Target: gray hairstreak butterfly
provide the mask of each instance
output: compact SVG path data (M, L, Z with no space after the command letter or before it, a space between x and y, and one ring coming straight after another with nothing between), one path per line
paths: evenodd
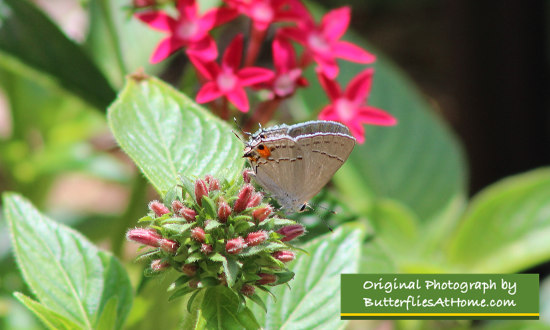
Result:
M292 211L303 211L309 200L317 194L327 184L334 174L348 158L355 145L356 141L346 126L337 122L327 121L311 121L293 125L281 125L268 128L262 128L251 136L244 149L244 157L248 158L254 172L257 183L270 193L283 207Z

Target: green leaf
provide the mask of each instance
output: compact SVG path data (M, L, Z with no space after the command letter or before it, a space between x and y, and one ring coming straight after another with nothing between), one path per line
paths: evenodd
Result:
M269 252L274 252L275 250L279 250L282 248L286 247L286 245L280 243L274 242L265 242L258 245L245 248L240 254L239 252L239 256L245 257L254 255L264 251Z
M377 201L374 205L371 213L373 226L375 231L374 235L376 239L395 255L407 259L413 254L420 245L419 243L418 234L419 221L411 211L396 201L384 199Z
M221 223L215 220L210 220L205 227L205 230L208 231L209 231L222 225L221 224Z
M72 321L68 318L53 311L42 304L18 292L13 295L30 310L42 321L47 328L56 330L59 329L75 329L81 326Z
M203 196L202 199L202 205L203 207L210 219L215 219L217 216L217 209L215 205L214 201L207 196Z
M505 179L487 188L474 197L471 204L451 241L449 252L449 260L472 272L491 273L517 272L536 265L550 258L550 177L550 168L542 168Z
M100 71L84 52L82 48L70 40L39 10L35 6L24 0L4 0L0 9L0 50L35 70L44 72L55 78L60 85L79 96L91 104L102 110L106 108L115 98L115 92Z
M40 302L53 311L64 316L81 327L94 328L101 313L111 298L116 298L118 302L116 310L117 317L116 326L121 327L132 304L132 289L126 272L118 261L111 255L99 250L83 236L71 229L57 223L39 213L27 200L13 193L5 193L3 197L4 215L9 226L16 260L26 282Z
M128 79L125 87L108 111L108 120L112 131L121 148L132 158L159 193L167 191L173 186L179 183L178 176L202 176L209 174L219 177L236 177L243 166L242 152L243 144L232 134L230 126L194 103L192 100L155 78L140 80Z
M393 273L400 272L394 260L392 260L392 256L394 256L397 254L392 253L391 249L387 252L380 242L375 239L374 241L368 243L363 245L362 250L360 262L360 269L359 273Z
M258 329L260 326L251 311L246 307L239 312L239 306L240 302L238 296L230 288L223 286L207 287L201 306L202 316L206 321L206 329Z
M192 288L188 286L184 286L184 287L178 289L167 299L170 301L180 298L196 290L196 288Z
M177 234L181 234L190 229L194 226L194 223L179 224L173 223L175 224L169 223L162 226L163 229L169 232ZM166 219L169 220L173 220L171 219Z
M255 306L251 307L264 329L334 329L344 327L345 321L340 321L340 300L338 299L340 290L340 273L356 273L359 268L359 260L364 230L355 225L345 224L334 231L309 242L302 247L310 252L310 256L301 254L287 267L296 274L294 280L290 281L291 291L284 285L272 288L273 294L277 297L277 301L268 298L267 304L268 314Z
M107 303L103 309L102 313L97 322L96 327L98 329L115 329L117 317L117 308L118 302L116 297L112 297Z
M224 257L223 264L224 269L226 276L228 287L232 287L235 284L236 278L240 269L240 267L236 259L232 258L234 257L226 256L228 257Z

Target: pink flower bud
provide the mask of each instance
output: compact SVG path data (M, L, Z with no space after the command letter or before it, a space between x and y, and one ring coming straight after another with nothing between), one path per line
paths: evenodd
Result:
M254 194L253 194L249 201L247 205L247 208L250 208L258 206L262 201L262 199L263 197L261 193L256 193Z
M185 206L184 205L181 201L177 200L174 200L172 203L172 210L174 214L179 216L181 211Z
M272 254L273 257L278 260L284 262L284 263L289 262L295 259L295 253L291 251L284 250L282 251L277 251L273 253Z
M255 291L255 287L251 285L247 284L244 284L241 289L241 293L242 293L247 296L249 296L253 295Z
M197 241L202 243L205 239L205 230L200 227L196 227L191 230L191 238L192 238Z
M174 254L175 253L176 253L179 247L180 246L178 242L172 240L166 239L161 239L159 243L160 248L166 252Z
M206 255L210 254L211 252L212 254L213 248L211 245L206 244L202 244L201 247L201 252Z
M149 209L155 213L157 217L161 217L162 215L170 213L170 210L162 203L157 200L153 200L148 204Z
M242 237L238 237L227 241L226 246L226 251L231 254L237 254L241 252L247 245Z
M272 213L273 209L270 205L267 205L267 206L260 208L257 209L252 212L252 216L256 223L259 223L263 221Z
M140 228L136 228L128 231L126 235L126 238L131 241L137 242L142 244L154 247L159 247L162 236L158 234L156 230L152 229Z
M206 184L205 181L201 180L202 179L197 179L195 183L195 197L198 205L202 207L202 197L204 196L208 196L208 189Z
M276 282L278 279L276 275L272 274L265 273L261 273L257 275L261 277L256 283L256 284L261 285L270 284Z
M218 220L219 218L220 222L225 223L227 220L232 211L231 208L228 203L223 200L220 199L218 209Z
M192 277L196 275L197 267L196 265L190 264L184 264L181 269L183 273L190 277Z
M251 179L251 178L254 174L254 172L253 171L249 169L245 169L242 174L243 175L243 179L245 183L250 183Z
M266 231L260 230L261 231L253 232L248 234L245 241L248 246L255 246L260 244L266 241L267 240L269 235Z
M213 191L218 190L220 189L219 180L210 175L206 175L205 180L208 184L209 188L209 191Z
M162 271L170 267L170 263L167 262L160 259L158 259L152 261L150 266L153 271Z
M189 222L191 222L195 221L195 218L197 214L193 209L188 208L184 206L181 210L180 210L178 215L184 218Z
M305 230L303 226L299 224L294 224L296 225L290 225L283 227L276 232L284 236L279 240L284 241L289 241L300 236L304 234Z
M242 187L239 193L234 205L233 210L235 213L239 213L245 210L252 195L254 191L254 189L250 184L246 184L246 185Z

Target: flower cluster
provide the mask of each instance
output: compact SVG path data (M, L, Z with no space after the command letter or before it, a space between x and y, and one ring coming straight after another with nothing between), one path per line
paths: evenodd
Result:
M273 211L273 207L264 201L261 193L255 191L253 186L242 179L232 183L208 175L203 179L198 179L194 182L183 178L182 187L176 187L173 191L166 194L164 203L156 200L149 203L149 214L138 221L149 225L144 228L135 228L127 231L127 239L140 243L150 248L139 257L150 260L150 267L144 272L150 276L161 274L170 269L183 273L171 286L173 299L206 287L221 285L227 286L241 295L251 297L257 288L268 291L266 285L273 286L285 283L293 278L294 273L288 270L285 264L295 258L295 249L289 242L305 233L304 227L291 220L279 218Z
M356 45L341 39L348 27L352 9L344 7L330 11L317 23L305 6L298 0L225 0L222 6L210 9L200 15L196 0L178 0L167 5L176 5L177 16L172 17L160 8L167 0L141 0L145 5L135 6L137 11L135 16L153 28L166 33L166 37L159 43L151 58L152 63L160 62L179 49L184 49L200 78L202 85L196 97L197 103L206 103L222 98L242 112L249 112L250 106L245 87L268 90L268 100L260 103L255 108L250 121L266 124L281 101L292 96L298 88L309 86L302 74L307 67L315 62L319 81L329 98L331 103L321 110L319 119L338 121L347 125L360 144L364 141L364 129L362 124L393 125L397 122L394 117L379 109L365 105L372 84L373 68L368 68L353 78L343 94L336 80L339 72L338 58L364 64L375 63L375 56ZM212 30L233 20L241 15L251 20L249 36L244 61L242 60L244 40L243 34L237 34L227 48L218 64L219 53L217 45L211 34ZM255 66L260 49L266 38L269 27L274 31L271 45L274 70ZM213 110L226 120L229 116L227 102L213 104ZM298 59L292 43L302 46L303 51Z

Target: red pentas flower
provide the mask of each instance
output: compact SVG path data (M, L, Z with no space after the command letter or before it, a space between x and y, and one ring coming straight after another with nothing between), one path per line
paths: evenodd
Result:
M371 63L375 61L375 56L364 50L356 45L346 41L339 40L343 35L347 29L350 21L351 11L349 7L343 7L329 12L323 17L320 25L316 25L313 19L310 15L297 27L292 27L284 28L280 30L281 35L296 41L303 45L306 49L306 55L312 57L315 62L319 65L318 70L323 73L329 78L334 79L338 74L339 69L335 58L340 58L359 63Z
M279 97L281 98L290 96L296 91L297 87L303 87L309 85L306 79L302 77L302 69L297 66L295 51L291 44L285 39L281 38L277 38L273 41L272 46L273 59L275 70L275 77L267 83L273 94L272 97Z
M242 57L243 41L243 37L240 33L231 43L227 48L222 59L221 67L215 62L206 62L195 56L190 56L191 61L199 73L208 81L202 86L195 100L199 103L205 103L224 96L242 112L247 112L249 109L249 104L244 87L261 83L269 80L273 78L273 72L267 69L258 67L247 67L239 69Z
M352 79L343 94L338 83L328 78L324 74L319 74L319 81L329 97L331 103L324 108L319 115L319 119L326 120L337 121L342 123L349 127L353 135L359 143L364 143L364 130L363 123L377 125L389 126L397 124L397 120L392 116L384 111L371 106L364 105L370 93L374 71L371 67L360 73Z
M297 21L303 18L302 6L300 2L296 0L226 0L225 2L236 9L243 14L247 16L252 20L253 28L260 31L265 31L273 22L288 21Z
M168 36L161 41L149 60L153 63L157 63L163 60L180 48L186 47L187 54L196 56L205 60L214 60L217 56L217 48L215 42L209 34L210 30L235 18L239 14L235 9L227 8L215 8L208 11L202 16L198 15L198 7L195 0L177 0L178 18L173 18L163 11L159 10L153 10L135 14L136 17L147 24L152 28L163 32L167 32Z

